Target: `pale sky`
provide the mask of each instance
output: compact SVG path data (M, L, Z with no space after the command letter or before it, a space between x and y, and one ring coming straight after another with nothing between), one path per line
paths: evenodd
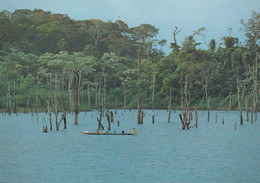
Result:
M119 19L125 22L131 27L137 26L143 23L147 23L159 28L158 40L163 39L167 39L167 44L163 50L168 54L170 51L169 45L173 40L172 33L176 25L182 30L177 37L178 44L181 44L185 37L189 36L194 31L201 27L205 27L207 29L204 33L206 38L197 38L202 44L202 48L208 48L208 44L211 39L216 39L217 43L220 43L220 38L229 34L227 30L228 28L232 28L231 36L238 37L240 41L244 42L245 38L244 33L240 31L241 26L240 21L242 19L246 20L250 18L252 10L259 11L260 7L260 0L0 0L0 11L7 10L12 12L17 9L41 9L55 13L67 14L71 18L75 20L96 19L100 19L106 22L110 20L114 22Z

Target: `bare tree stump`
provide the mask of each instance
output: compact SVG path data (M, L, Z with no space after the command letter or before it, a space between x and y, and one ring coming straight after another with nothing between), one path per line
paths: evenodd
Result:
M52 130L52 119L51 112L49 112L50 120L50 130Z
M182 120L182 115L180 113L179 115L182 125L182 129L185 129L185 124L183 118Z
M64 129L66 129L66 114L63 119L64 121Z
M47 133L48 131L47 124L45 128L43 125L43 133Z
M110 117L108 112L106 112L106 116L108 121L108 131L112 130L111 129L111 124Z
M143 124L144 113L142 109L141 112L140 121L141 123L139 124Z
M113 113L114 112L110 111L110 118L111 122L114 122L114 118Z
M240 125L243 125L243 121L242 110L240 110Z

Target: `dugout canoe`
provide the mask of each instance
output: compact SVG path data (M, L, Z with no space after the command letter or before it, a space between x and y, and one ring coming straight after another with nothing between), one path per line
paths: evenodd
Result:
M84 132L80 132L88 135L134 135L134 133L100 133L92 132L82 131Z

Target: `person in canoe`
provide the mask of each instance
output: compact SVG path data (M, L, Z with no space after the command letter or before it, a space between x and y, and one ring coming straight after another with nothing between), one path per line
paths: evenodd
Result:
M133 134L136 134L136 129L134 127L132 131L131 129L131 133Z

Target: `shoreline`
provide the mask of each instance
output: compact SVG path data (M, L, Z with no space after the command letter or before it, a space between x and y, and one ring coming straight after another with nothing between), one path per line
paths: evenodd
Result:
M29 113L34 114L37 112L35 111L29 111L19 110L16 112L12 112L14 111L9 112L4 110L0 110L0 113L14 114L23 113L25 114ZM228 109L222 108L219 108L215 109L209 109L210 112L211 111L241 111L238 109L232 109L226 108ZM166 108L161 108L153 109L149 108L145 108L141 110L169 110ZM130 108L126 109L122 108L117 108L117 110L126 110L124 111L138 110L135 108ZM90 109L86 110L79 111L79 113L82 112L90 112L99 110L97 109L93 109L89 110ZM44 110L38 110L37 113L47 113L45 114L49 113ZM179 110L177 111L181 111L181 109L177 108L176 109L172 109L172 111ZM198 110L203 111L207 111L208 109L196 109ZM67 115L69 113L74 113L74 111L68 112L70 111L66 111ZM115 110L115 108L112 108L108 110ZM58 111L58 113L63 113L63 111ZM259 112L260 110L260 109L257 109L256 112ZM191 111L196 110L193 108L191 109ZM246 111L246 109L242 109L242 111ZM251 111L252 110L248 110L249 114ZM54 113L52 110L51 113Z

